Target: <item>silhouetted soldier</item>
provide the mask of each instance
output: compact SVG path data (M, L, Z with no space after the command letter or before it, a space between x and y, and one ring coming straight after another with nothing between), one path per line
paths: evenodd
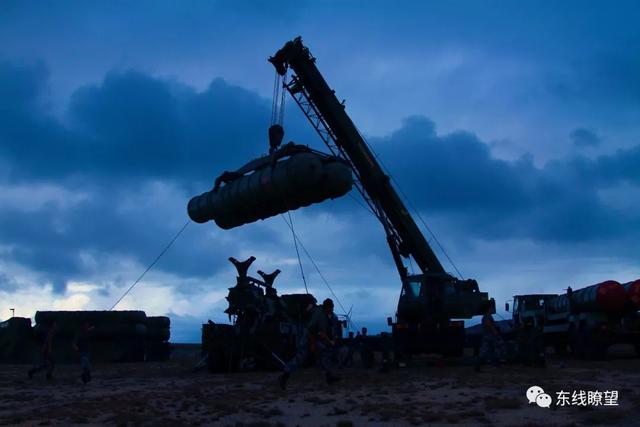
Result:
M475 370L479 371L482 364L491 361L495 365L499 365L503 360L505 356L505 346L502 338L492 316L492 305L487 303L482 320L482 339L478 357L476 361Z
M545 366L546 362L546 358L544 344L544 340L541 326L535 326L534 319L528 318L520 322L520 327L518 333L518 353L521 362L526 365L530 365Z
M340 365L343 367L347 367L352 366L353 362L353 355L354 351L355 343L354 333L350 331L347 339L342 341L340 352Z
M308 353L309 344L316 357L316 363L325 375L325 378L328 384L333 384L340 379L333 375L331 367L333 353L336 343L337 337L335 333L337 329L336 325L338 321L333 311L333 302L330 298L323 301L322 307L314 307L312 315L310 320L298 343L297 353L291 361L285 365L284 372L280 375L279 380L280 387L284 390L291 374L296 371L306 358Z
M35 373L46 370L46 379L51 381L53 371L55 366L55 362L53 356L53 343L57 329L57 322L54 318L50 324L45 336L41 349L41 364L33 368L28 371L28 377L31 379Z
M374 361L374 354L372 350L369 346L369 342L367 341L368 331L367 327L362 327L361 332L362 330L359 341L359 348L360 358L362 363L364 367L368 369L373 367Z
M94 328L88 321L84 321L80 329L76 335L73 344L73 349L79 353L82 371L81 378L84 384L88 383L91 379L91 350L90 345L91 335Z
M308 322L302 329L297 338L296 349L296 353L293 358L286 363L284 367L284 372L279 377L279 382L280 386L283 390L286 388L286 384L291 374L298 370L300 366L304 364L307 359L309 350L309 337ZM309 304L305 310L310 319L318 308L313 304Z

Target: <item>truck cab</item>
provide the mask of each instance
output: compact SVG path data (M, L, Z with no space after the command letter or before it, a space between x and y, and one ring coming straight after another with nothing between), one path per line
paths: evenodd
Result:
M489 298L487 292L479 292L477 281L470 279L464 280L458 279L446 273L409 274L404 278L396 315L396 323L389 322L393 329L397 350L401 353L409 354L424 353L439 353L449 356L462 356L465 341L464 330L464 319L469 319L483 311L489 303L495 313L495 301Z
M551 298L557 296L554 294L529 294L527 295L515 295L513 298L513 308L512 315L513 327L515 331L523 325L530 325L542 331L545 317L546 302ZM505 306L506 311L509 311L508 302Z

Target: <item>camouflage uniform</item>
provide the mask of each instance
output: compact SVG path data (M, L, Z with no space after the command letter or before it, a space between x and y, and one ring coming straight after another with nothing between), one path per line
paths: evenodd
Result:
M33 375L45 369L47 379L51 379L52 375L55 365L55 361L53 355L53 343L56 333L56 329L54 325L51 325L48 330L41 351L41 361L40 365L29 370L28 373L29 378L33 378Z
M298 370L300 366L304 364L307 358L308 354L309 343L308 338L308 330L305 326L298 336L297 344L296 349L296 353L292 359L285 365L284 370L286 373L290 374Z
M307 358L309 346L309 336L318 337L320 333L324 333L331 341L336 339L336 332L339 327L335 314L332 314L331 318L328 317L321 307L316 307L308 324L303 330L298 338L296 355L284 366L284 371L289 374L295 372L304 363ZM335 349L319 338L315 341L316 359L317 366L325 373L331 372L331 367L334 350Z
M491 315L488 314L483 316L482 321L483 327L482 339L476 366L478 368L482 363L486 363L490 361L496 364L505 358L506 351L503 339L498 335L494 335L491 329L485 324L489 323L495 326L494 321Z
M74 345L79 354L82 372L81 377L82 380L85 384L91 381L91 354L90 343L93 327L87 327L83 326L74 338Z
M323 307L315 307L313 313L305 331L302 335L298 343L297 353L291 361L285 365L284 372L279 378L280 387L284 390L289 377L303 363L306 358L309 338L313 337L315 339L316 361L318 366L324 373L328 384L332 384L340 379L334 376L331 371L331 366L334 353L334 348L332 344L338 338L337 333L339 326L336 316L332 313L333 309L333 303L329 298L323 302ZM329 308L330 314L325 311Z

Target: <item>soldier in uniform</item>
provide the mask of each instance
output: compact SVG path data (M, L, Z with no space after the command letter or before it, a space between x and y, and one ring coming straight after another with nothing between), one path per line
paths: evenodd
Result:
M41 348L41 364L29 370L28 375L29 379L33 378L34 374L43 370L46 370L46 379L51 381L53 371L55 366L55 362L53 356L53 343L57 329L57 322L54 318L50 324L45 336L43 344Z
M82 371L81 378L84 384L88 383L91 379L91 356L90 343L91 337L94 327L88 321L84 321L80 329L76 335L73 344L73 349L79 353Z
M309 344L316 357L316 361L318 366L322 371L328 384L332 384L340 380L332 372L332 363L333 353L337 340L336 331L339 329L337 316L333 312L333 301L330 299L325 299L321 307L312 307L313 312L311 318L298 343L297 352L293 359L286 364L283 372L279 378L279 384L282 389L285 389L290 375L297 370L307 357Z
M544 341L541 328L534 325L534 320L530 318L523 320L520 324L518 334L518 353L520 361L526 365L530 365L545 366L546 362L545 357Z
M362 327L360 336L359 341L359 352L361 361L364 367L368 369L373 367L374 361L374 354L372 350L369 346L367 341L368 331L366 327Z
M494 365L498 365L504 360L505 354L505 345L493 318L492 315L493 308L491 304L487 304L482 320L482 339L478 357L476 360L475 369L478 373L482 364L491 361Z

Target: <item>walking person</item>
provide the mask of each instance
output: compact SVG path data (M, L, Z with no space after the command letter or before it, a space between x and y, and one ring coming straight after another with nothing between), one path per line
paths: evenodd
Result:
M53 344L57 330L57 322L54 318L50 323L45 335L44 341L41 348L41 362L38 366L31 368L28 372L29 379L32 379L34 374L43 370L46 370L46 379L51 380L55 365L55 361L53 355Z
M82 371L81 378L84 384L87 384L91 379L91 354L90 343L91 337L94 327L88 321L84 321L80 329L77 333L73 343L73 349L79 354Z
M321 307L311 307L312 315L298 342L297 352L293 359L286 364L284 368L284 372L279 376L279 385L284 390L291 374L295 372L307 357L309 346L315 354L317 365L322 371L328 384L332 384L340 380L332 373L332 359L337 339L336 332L339 328L336 327L338 322L337 317L333 312L333 301L327 298L323 303Z

